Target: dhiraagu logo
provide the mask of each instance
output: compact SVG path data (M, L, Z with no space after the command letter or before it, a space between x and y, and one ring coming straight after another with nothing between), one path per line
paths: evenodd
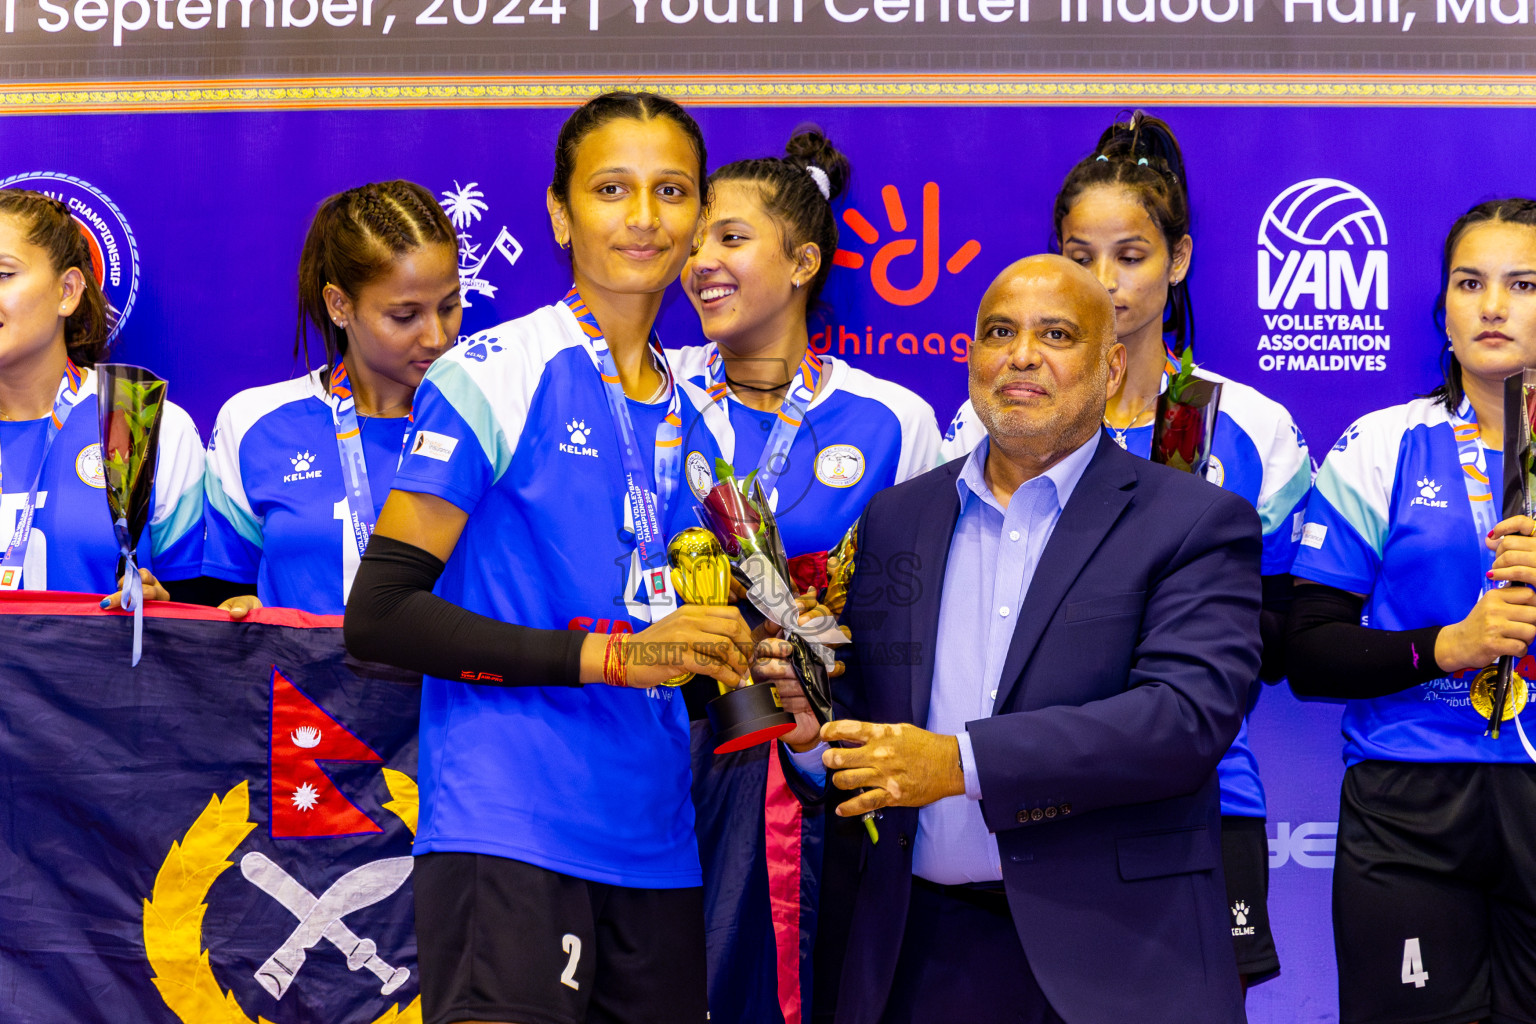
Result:
M922 186L921 219L917 228L917 237L896 237L884 242L874 253L870 265L870 281L876 293L892 305L913 306L932 296L940 277L941 255L940 186L933 181ZM888 184L881 189L886 224L891 235L908 236L910 227L904 202L898 187ZM854 207L843 212L843 221L865 245L878 245L885 236L865 215ZM976 239L968 239L943 260L943 269L953 276L960 273L980 254L981 246ZM893 262L914 255L918 256L917 281L905 287L893 283L890 276ZM833 255L835 265L860 270L865 264L865 255L841 248ZM901 273L910 280L909 264L902 264Z
M967 361L972 323L920 321L909 310L932 297L944 275L961 275L981 252L981 243L972 237L958 244L943 234L940 184L930 181L922 186L916 223L909 216L907 199L894 183L881 188L881 211L868 214L853 206L844 211L841 218L854 239L845 230L833 259L835 266L861 272L868 266L868 281L875 294L896 311L876 305L875 316L888 322L861 325L824 322L810 334L812 349L820 354L880 356L935 356L959 363Z

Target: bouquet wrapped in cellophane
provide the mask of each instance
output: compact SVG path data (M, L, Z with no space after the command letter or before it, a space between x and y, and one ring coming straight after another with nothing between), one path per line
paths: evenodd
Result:
M105 489L119 547L119 577L123 579L122 608L133 613L133 647L131 665L138 665L142 650L143 590L135 557L139 539L151 516L151 500L158 447L158 437L167 386L166 382L145 368L124 364L97 364L98 404Z
M1211 458L1222 386L1219 382L1204 380L1194 376L1195 367L1190 349L1185 349L1179 369L1158 399L1150 459L1199 476L1205 476Z
M787 559L772 509L754 473L743 479L736 478L728 462L716 459L716 481L697 512L701 523L717 538L731 562L733 573L755 607L779 627L794 650L793 665L818 721L824 723L833 717L828 672L834 661L830 648L847 642L830 618L802 625Z

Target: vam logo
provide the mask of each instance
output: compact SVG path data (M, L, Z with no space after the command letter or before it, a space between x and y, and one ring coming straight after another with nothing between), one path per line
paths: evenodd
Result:
M1305 296L1315 312L1350 310L1360 312L1370 307L1382 312L1388 308L1387 228L1380 212L1372 200L1354 185L1332 178L1314 178L1298 182L1279 194L1264 213L1258 232L1258 305L1265 310L1294 310ZM1271 329L1294 325L1276 324Z
M509 267L515 264L522 252L522 247L504 224L482 253L482 244L473 243L469 228L482 218L488 207L476 181L462 186L455 180L453 189L441 192L443 208L458 233L459 269L461 288L461 302L464 307L471 306L470 295L474 293L493 298L498 288L483 276L491 257L498 253L505 259Z
M899 306L914 306L931 296L938 283L940 270L940 189L936 182L928 182L923 187L920 238L902 237L891 239L875 252L870 267L871 282L877 294L891 304ZM891 232L900 235L908 231L908 219L900 193L895 185L885 185L881 192L887 223ZM921 274L916 284L905 288L897 287L890 279L890 266L898 258L918 253L920 248ZM876 245L881 239L881 232L857 209L849 208L842 213L845 224L867 245ZM942 264L950 274L959 274L980 252L980 242L971 238L953 252ZM855 269L863 267L866 258L862 254L839 248L833 257L834 265Z
M1429 478L1421 478L1416 485L1419 490L1419 495L1410 502L1411 507L1419 505L1437 508L1448 508L1448 500L1437 500L1437 496L1441 488L1436 482Z

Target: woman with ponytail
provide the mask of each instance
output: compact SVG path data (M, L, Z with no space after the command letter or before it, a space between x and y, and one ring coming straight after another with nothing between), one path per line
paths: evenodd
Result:
M1307 508L1303 545L1296 559L1289 645L1290 683L1299 695L1345 701L1342 722L1345 760L1333 881L1333 917L1341 1024L1401 1024L1528 1021L1536 1005L1536 749L1529 723L1530 644L1536 635L1536 523L1525 515L1501 518L1506 378L1536 364L1536 200L1513 198L1480 203L1454 222L1445 240L1435 320L1446 341L1443 384L1426 396L1368 413L1350 426L1326 457ZM1515 661L1515 675L1492 730L1499 659Z
M0 590L53 590L111 594L102 607L117 607L119 546L106 499L94 365L104 356L116 320L97 279L86 237L64 205L40 192L0 188ZM161 420L150 520L137 553L146 598L164 600L180 583L200 576L203 534L201 509L202 445L191 419L180 407L168 401Z
M457 341L461 315L455 229L429 192L415 183L397 180L356 187L325 199L310 224L300 259L296 348L308 364L310 336L317 333L324 347L325 365L296 379L241 391L223 406L209 444L205 486L208 533L202 571L209 577L229 583L221 607L238 619L264 604L291 607L319 614L341 615L366 542L401 461L413 396L429 365Z
M1090 269L1110 293L1115 306L1117 339L1127 350L1127 369L1120 389L1109 397L1104 424L1114 441L1133 453L1149 458L1158 397L1178 370L1179 357L1194 347L1195 325L1188 283L1193 247L1187 175L1179 146L1167 123L1140 111L1103 132L1094 151L1071 169L1057 195L1053 213L1054 236L1062 254ZM1259 679L1272 682L1283 677L1284 622L1292 588L1289 574L1301 534L1298 525L1311 483L1311 463L1304 440L1287 410L1252 388L1196 366L1195 377L1223 384L1208 480L1247 499L1259 512L1263 529L1264 610L1262 614L1263 658ZM1230 906L1243 905L1242 921L1232 921L1239 971L1249 983L1272 976L1279 968L1267 911L1268 869L1265 795L1245 720L1238 737L1219 766L1224 858ZM952 457L974 446L981 430L965 407L950 430ZM1262 687L1255 685L1250 700L1256 702Z
M675 370L705 390L730 421L735 436L734 470L743 476L755 470L772 504L799 588L825 587L827 557L876 492L933 468L940 436L932 408L911 391L811 349L807 323L830 274L838 239L833 204L847 189L849 162L816 126L795 129L782 156L738 161L715 170L702 240L682 274L683 287L698 313L707 344L668 352ZM694 783L710 945L710 1008L714 1020L773 1021L810 1005L810 964L801 957L814 935L823 820L819 811L805 812L786 786L779 761L767 745L717 757L711 752L702 722L695 725ZM805 714L798 730L785 739L794 747L809 751L817 745L815 722ZM714 687L688 693L696 714ZM819 754L807 757L819 771Z

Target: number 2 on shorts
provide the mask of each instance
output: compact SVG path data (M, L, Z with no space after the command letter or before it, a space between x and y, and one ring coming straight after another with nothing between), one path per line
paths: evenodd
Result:
M1425 988L1429 975L1424 969L1419 937L1405 939L1401 973L1401 980L1404 985L1412 984L1417 988Z
M580 938L573 934L567 933L561 938L562 950L569 955L569 960L560 977L560 982L572 989L579 990L579 984L575 979L575 973L577 969L581 953L582 945ZM1405 979L1407 969L1405 965Z

